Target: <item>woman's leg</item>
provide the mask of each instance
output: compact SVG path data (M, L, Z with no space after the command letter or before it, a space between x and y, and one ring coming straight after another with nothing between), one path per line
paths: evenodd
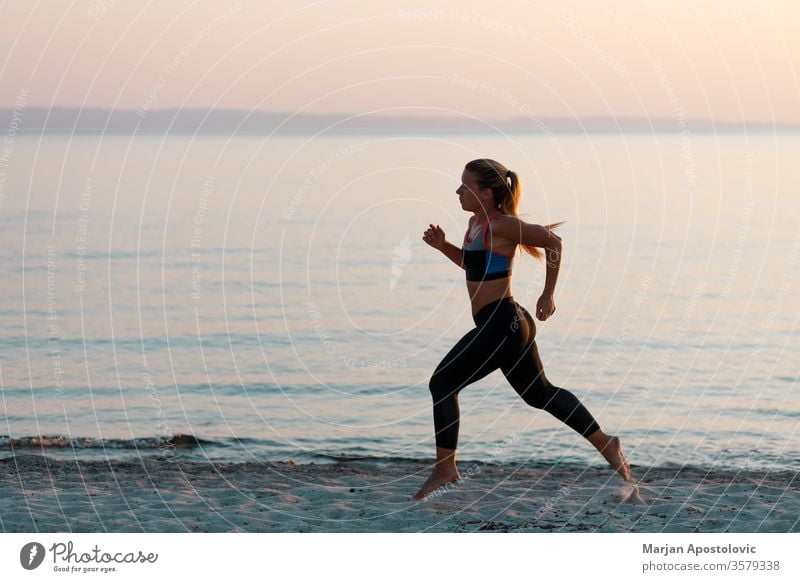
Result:
M456 468L455 455L458 439L460 412L458 402L458 394L462 388L481 379L499 367L499 354L506 342L505 337L499 333L495 326L487 325L473 329L462 337L442 360L436 368L429 383L429 387L433 400L433 411L437 461L432 473L413 498L422 499L431 492L445 484L459 480L460 476Z
M499 356L506 339L496 333L489 325L473 329L461 338L442 360L436 368L429 382L429 387L433 400L433 411L436 447L454 451L457 447L460 412L458 402L458 394L462 388L479 380L500 367Z
M531 340L530 344L521 354L506 361L501 367L502 371L509 382L526 403L533 407L547 411L583 436L588 438L591 434L597 431L600 427L591 414L573 393L565 389L557 387L551 384L545 375L535 340Z
M528 343L517 356L507 359L501 366L501 370L510 383L527 404L536 408L545 410L563 422L590 441L619 474L627 481L630 477L630 467L624 457L618 437L608 435L601 430L599 425L588 410L572 392L552 385L546 377L535 340L535 325L529 313L522 308L525 322L520 321L520 327L528 326L527 333Z

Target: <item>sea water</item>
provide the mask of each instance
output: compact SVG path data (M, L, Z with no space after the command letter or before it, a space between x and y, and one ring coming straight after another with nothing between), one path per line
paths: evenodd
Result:
M555 293L556 313L537 325L536 341L549 381L577 394L607 433L619 435L633 464L775 469L800 468L798 331L800 263L800 135L793 133L682 133L651 134L468 135L227 136L157 135L17 135L4 158L1 195L0 456L25 453L84 459L159 455L211 461L278 460L325 462L348 458L430 458L435 453L429 376L448 350L473 326L463 271L421 240L429 223L441 224L449 241L460 246L469 216L460 209L456 193L465 162L482 156L497 159L518 173L523 183L520 217L537 225L560 221L564 250ZM496 462L603 463L589 443L545 412L528 407L497 371L461 390L459 458ZM512 295L533 313L545 281L544 266L527 255L517 256Z

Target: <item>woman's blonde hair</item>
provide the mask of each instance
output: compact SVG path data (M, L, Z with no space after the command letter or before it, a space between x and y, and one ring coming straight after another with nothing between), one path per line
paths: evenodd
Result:
M517 212L522 194L521 182L517 174L507 168L503 164L491 159L482 158L469 161L464 168L474 174L479 188L491 188L494 198L495 206L504 214L517 217ZM544 254L540 249L534 246L519 244L525 251L539 261L542 262ZM565 221L544 225L547 230L554 230Z

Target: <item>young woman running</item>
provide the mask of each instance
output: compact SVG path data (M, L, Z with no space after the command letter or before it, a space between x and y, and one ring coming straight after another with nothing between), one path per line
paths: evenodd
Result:
M438 365L430 380L429 387L432 395L437 460L433 472L415 495L415 499L422 499L439 487L460 479L455 460L459 426L458 394L461 389L500 368L508 381L528 405L545 410L585 437L627 482L630 478L630 467L624 456L618 437L606 434L574 394L551 384L545 376L535 340L536 325L528 311L513 299L511 288L512 265L517 244L540 261L542 253L536 247L544 248L547 256L545 286L536 308L537 319L544 321L555 312L553 294L560 265L561 239L551 231L561 223L544 226L526 223L516 216L521 194L521 185L517 175L498 162L490 159L476 159L466 164L457 193L463 210L473 213L461 248L448 242L442 229L432 223L422 239L465 270L473 320L476 326L460 339Z

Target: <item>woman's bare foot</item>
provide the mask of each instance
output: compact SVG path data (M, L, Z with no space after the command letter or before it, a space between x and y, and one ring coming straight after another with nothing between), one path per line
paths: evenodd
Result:
M588 439L625 481L630 481L630 466L623 454L619 438L615 436L608 435L598 428L597 430L587 437Z
M626 459L622 450L619 438L616 436L611 436L603 447L599 449L601 453L609 463L625 481L630 481L630 466Z
M426 481L414 496L414 500L421 500L437 489L449 483L454 483L460 480L461 477L456 468L445 470L441 470L436 467Z
M461 477L457 469L455 460L456 450L450 449L436 446L436 461L432 473L420 489L413 497L416 500L422 500L435 490L445 485L459 481Z

